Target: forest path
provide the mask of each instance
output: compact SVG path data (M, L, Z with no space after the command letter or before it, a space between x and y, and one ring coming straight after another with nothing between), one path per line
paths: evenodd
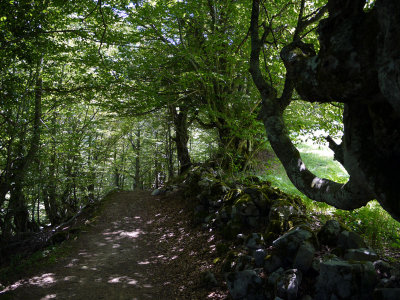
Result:
M171 196L163 198L150 196L148 192L119 192L106 202L104 209L92 227L80 234L79 238L70 242L72 248L69 255L31 277L18 281L0 293L0 299L138 299L207 299L207 289L200 284L199 274L208 268L208 264L212 259L210 246L206 246L214 238L210 234L196 230L190 224L190 215L184 208L183 201L176 197Z

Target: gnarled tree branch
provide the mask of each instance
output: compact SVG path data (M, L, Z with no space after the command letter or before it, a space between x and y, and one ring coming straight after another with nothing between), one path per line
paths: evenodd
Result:
M283 111L290 102L294 86L290 74L287 76L289 81L286 81L284 92L280 100L278 97L276 90L264 79L260 69L260 52L263 45L262 40L259 36L259 12L260 0L253 0L250 30L251 32L251 45L250 70L253 80L261 95L262 99L262 109L260 113L260 117L263 121L267 134L269 140L274 151L282 163L292 183L303 193L310 198L317 201L326 203L341 209L354 209L362 206L374 198L374 194L368 190L363 188L352 178L345 184L336 183L327 179L320 178L308 170L302 160L298 151L289 138L287 130L283 120ZM300 24L301 18L298 19Z

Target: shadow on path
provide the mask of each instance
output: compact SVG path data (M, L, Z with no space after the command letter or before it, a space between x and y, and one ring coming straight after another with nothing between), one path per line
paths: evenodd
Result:
M207 268L207 264L201 262L201 254L195 245L186 249L186 245L191 239L188 229L188 216L184 214L183 210L168 212L169 203L163 204L159 198L150 196L147 192L120 192L107 202L102 214L91 229L81 234L77 240L71 242L73 248L70 255L32 277L16 282L0 292L0 299L201 299L196 296L185 296L185 289L197 289L194 276L186 273L199 272ZM197 265L178 271L179 265L173 262L188 259L195 256ZM203 249L202 254L213 250Z

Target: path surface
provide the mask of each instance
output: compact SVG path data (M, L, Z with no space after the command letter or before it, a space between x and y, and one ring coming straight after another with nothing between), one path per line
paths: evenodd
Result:
M214 247L212 242L213 236L195 230L190 226L188 213L183 209L182 201L150 196L148 192L121 192L116 194L105 204L105 208L94 225L87 232L81 233L78 239L72 242L71 254L32 277L21 280L6 288L7 292L0 292L1 299L129 299L210 299L207 289L200 284L199 273L209 268L210 256Z

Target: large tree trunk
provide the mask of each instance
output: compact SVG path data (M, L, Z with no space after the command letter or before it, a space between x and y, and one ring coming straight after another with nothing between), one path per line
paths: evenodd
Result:
M286 84L282 95L279 99L275 90L264 80L259 67L259 54L267 32L260 39L258 31L259 0L254 0L253 5L251 29L252 45L250 72L263 100L263 107L260 115L263 120L271 145L283 164L290 179L298 189L312 199L330 204L343 209L353 209L366 204L369 200L376 198L384 208L396 219L400 221L400 202L398 196L397 184L400 180L400 83L398 79L400 74L400 55L398 51L400 23L400 1L377 0L374 8L369 12L363 12L364 0L329 0L328 5L329 17L319 24L320 42L320 51L317 56L312 47L295 38L293 42L282 50L281 55L287 70ZM303 99L310 101L332 102L345 102L344 119L344 135L341 145L330 143L337 159L344 165L350 176L349 181L343 185L319 178L307 170L298 152L290 141L282 117L282 113L291 100L291 96L294 87ZM303 25L301 15L298 28Z
M13 219L14 229L17 234L19 233L26 232L33 228L30 222L28 208L25 202L25 198L23 192L23 187L27 172L34 159L39 148L40 140L40 128L42 109L42 80L40 71L41 61L38 65L36 72L35 92L34 99L34 111L32 131L29 148L25 156L20 157L15 164L15 168L13 171L12 180L13 184L10 190L10 201L9 212ZM21 150L23 149L23 145L21 143Z

